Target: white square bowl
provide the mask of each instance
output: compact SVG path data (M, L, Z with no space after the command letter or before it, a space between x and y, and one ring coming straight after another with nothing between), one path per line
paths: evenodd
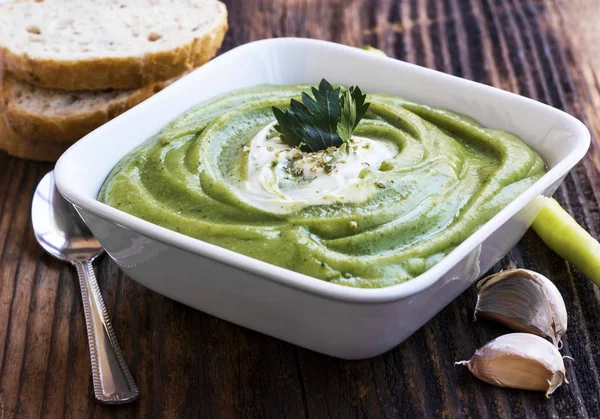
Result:
M56 182L61 193L75 206L108 253L131 278L157 292L212 315L319 352L346 359L360 359L378 355L396 346L429 320L504 256L517 242L529 227L538 210L530 202L538 195L552 195L569 170L586 154L591 136L583 124L566 113L529 99L491 87L350 47L317 40L282 38L249 43L220 56L151 98L93 132L70 148L56 164ZM469 115L484 125L516 134L545 159L549 170L542 178L467 239L433 268L408 282L380 289L356 289L330 283L265 263L158 226L101 203L94 199L113 166L130 151L193 105L232 90L262 84L318 83L323 76L333 83L360 86L363 91L388 93L426 104Z

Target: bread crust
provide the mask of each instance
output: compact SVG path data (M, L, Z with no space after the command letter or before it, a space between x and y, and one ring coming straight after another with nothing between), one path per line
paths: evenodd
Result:
M192 40L192 41L173 50L148 53L142 57L111 57L81 60L36 59L24 54L16 54L0 44L0 61L5 69L20 79L40 87L68 90L136 89L156 82L163 81L179 76L188 71L205 63L213 57L222 43L228 27L226 9L221 21L216 22L212 31Z
M72 143L62 143L28 139L16 133L10 126L7 121L3 112L0 112L0 149L13 156L25 159L40 161L55 162Z
M11 84L16 82L10 76L6 76L0 88L0 107L3 111L9 125L16 133L27 138L35 138L44 139L51 142L61 142L73 143L105 123L140 103L165 87L171 81L163 82L158 82L139 89L131 90L131 93L123 97L107 101L105 105L84 112L49 115L32 112L16 104Z

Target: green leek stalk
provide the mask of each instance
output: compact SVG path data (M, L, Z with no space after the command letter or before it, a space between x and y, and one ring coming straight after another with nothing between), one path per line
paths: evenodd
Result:
M542 208L533 223L532 227L545 244L561 257L570 262L582 272L600 288L600 243L595 239L572 218L570 214L565 211L555 199L546 197L540 196L536 199Z
M387 54L383 51L379 49L369 45L365 45L367 46L363 46L362 49L368 52L370 52L383 56L387 56Z

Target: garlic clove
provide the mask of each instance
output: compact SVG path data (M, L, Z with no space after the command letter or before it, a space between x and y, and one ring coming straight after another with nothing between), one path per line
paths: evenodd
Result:
M546 340L538 336L526 333L513 333L498 337L476 351L471 360L456 362L456 364L467 366L473 375L483 381L496 386L538 391L544 391L548 397L564 382L568 383L563 360L557 348Z
M475 310L475 318L484 317L501 323L514 330L536 334L552 341L555 345L559 345L561 338L567 330L567 314L564 300L555 285L546 277L536 272L524 269L511 269L483 278L477 285L479 290Z

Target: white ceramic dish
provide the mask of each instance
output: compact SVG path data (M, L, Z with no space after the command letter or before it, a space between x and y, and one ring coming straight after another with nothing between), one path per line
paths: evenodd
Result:
M347 359L368 358L382 353L396 346L424 324L468 287L511 249L526 231L536 214L536 209L528 203L538 194L551 195L568 172L585 154L590 142L589 132L582 123L565 113L532 100L487 86L353 48L316 40L296 39L273 39L247 44L222 55L143 103L91 133L68 150L56 165L56 182L61 193L77 207L86 222L116 263L133 279L153 290L212 315L316 351ZM333 83L360 85L363 91L388 93L469 115L487 126L515 133L544 157L549 169L548 173L429 271L408 282L382 289L355 289L329 283L265 263L200 241L152 224L96 201L95 197L111 168L127 153L193 105L230 90L262 84L318 83L323 76Z

